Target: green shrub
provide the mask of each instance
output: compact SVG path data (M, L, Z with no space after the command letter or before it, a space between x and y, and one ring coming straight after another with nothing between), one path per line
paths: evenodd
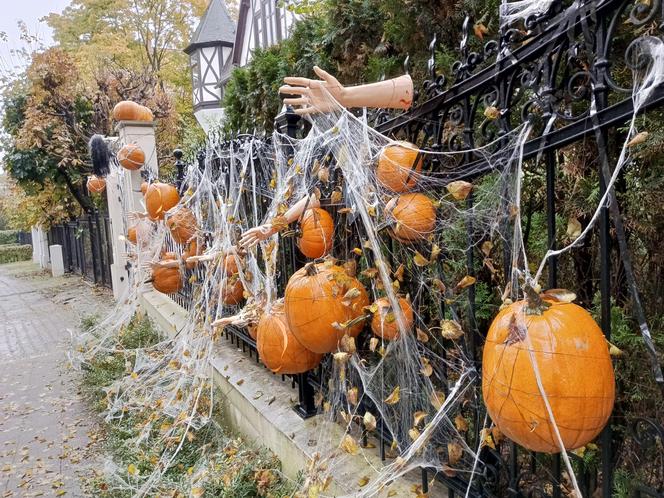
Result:
M16 230L0 230L0 245L13 244L18 244L18 238L19 232Z
M22 261L26 261L32 258L32 245L6 244L8 245L0 245L0 264Z

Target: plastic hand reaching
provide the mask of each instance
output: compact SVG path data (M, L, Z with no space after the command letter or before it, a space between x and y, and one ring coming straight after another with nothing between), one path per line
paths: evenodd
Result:
M285 84L279 90L279 94L300 95L296 98L287 98L283 100L286 105L301 106L294 111L298 114L303 115L321 112L328 112L334 109L338 105L333 101L336 100L340 105L345 105L345 98L347 91L343 86L336 78L317 66L315 66L314 71L322 80L316 80L300 77L288 77L284 78Z
M242 234L239 245L243 248L248 249L265 240L277 232L277 229L273 227L270 223L267 223L250 229Z

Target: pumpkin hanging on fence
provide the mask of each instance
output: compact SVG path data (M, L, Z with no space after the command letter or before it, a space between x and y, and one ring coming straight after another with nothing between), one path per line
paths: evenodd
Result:
M297 245L301 252L307 257L313 259L320 258L328 254L332 248L333 244L334 226L333 220L329 213L323 209L317 208L309 208L304 213L300 222L299 221L301 234L297 241Z
M363 328L364 308L370 302L365 288L356 278L349 276L343 268L328 261L320 264L310 263L292 275L285 290L285 311L290 330L304 347L316 353L325 353L335 351L341 338L346 334L356 337Z
M180 198L176 188L169 184L156 182L149 185L145 194L145 204L147 213L152 220L163 219L164 213L178 204Z
M310 351L301 344L289 329L284 310L284 302L276 302L260 319L257 329L257 348L260 359L271 372L282 374L296 374L306 372L318 366L322 359L322 355Z
M94 175L89 176L86 184L87 188L90 193L101 193L105 191L106 187L106 179L98 177Z
M126 238L128 241L135 245L137 244L137 225L135 225L128 228Z
M389 145L382 150L380 154L376 171L377 179L382 185L391 190L398 193L404 192L412 189L418 183L418 178L421 173L423 160L416 146L408 142L401 141L395 144Z
M183 207L178 208L169 212L166 218L166 225L169 229L172 237L175 242L179 244L185 244L196 234L197 228L197 220L195 215L189 208Z
M615 399L614 373L607 343L601 330L588 312L568 299L561 300L551 291L540 296L530 289L528 300L514 303L501 310L489 329L483 353L482 384L484 400L492 420L505 435L522 446L533 451L556 453L561 451L543 398L540 392L531 356L535 358L544 393L546 394L565 448L569 450L578 448L593 440L601 431L609 419Z
M436 210L431 200L425 195L418 193L412 193L410 194L404 194L390 200L386 206L386 210L393 219L395 223L391 230L391 234L398 240L405 243L418 241L426 238L434 229L436 221Z
M244 298L244 287L240 277L235 255L229 254L225 256L224 263L224 271L225 275L221 287L221 298L224 304L229 305L238 305Z
M129 144L122 147L118 153L117 157L121 166L129 170L139 170L145 163L145 153L137 144Z
M384 297L374 301L375 309L371 323L372 332L377 336L389 340L395 340L399 338L400 334L399 326L395 314L388 298ZM404 316L405 325L408 330L412 330L414 317L412 308L409 301L405 298L399 296L397 300Z
M202 248L199 247L197 239L194 237L189 241L187 249L182 253L182 258L185 263L186 268L190 270L194 269L198 263L194 261L190 262L186 261L189 257L198 256L202 254Z
M178 292L183 286L181 273L179 267L163 267L157 264L158 265L153 265L152 274L152 283L155 290L165 294L170 294ZM161 261L171 261L177 258L174 253L163 253Z

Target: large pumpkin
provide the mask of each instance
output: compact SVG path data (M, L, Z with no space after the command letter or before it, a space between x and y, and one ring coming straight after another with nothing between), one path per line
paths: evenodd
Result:
M87 184L87 188L90 193L102 193L106 188L106 179L92 175L88 177Z
M146 210L150 218L154 220L164 218L164 213L175 206L179 201L179 195L176 188L172 185L159 182L156 182L149 185L145 194L145 202Z
M407 191L415 187L418 181L418 177L421 173L423 160L418 151L416 146L408 142L398 142L384 148L380 154L376 171L377 178L380 183L387 188L395 192L399 193Z
M138 170L145 164L145 152L137 145L133 144L129 144L122 147L118 153L117 157L120 165L129 170Z
M140 105L132 101L122 101L115 105L112 113L114 120L119 121L140 121L141 113L143 112Z
M151 122L154 120L154 116L152 112L148 107L144 106L140 105L142 106L139 106L139 112L137 118L138 121L147 122Z
M501 431L512 440L533 451L557 453L560 449L552 424L538 386L531 356L535 358L544 391L552 410L555 421L566 449L578 448L593 440L601 431L609 419L615 399L614 374L606 340L601 330L587 311L572 303L556 301L545 296L542 302L538 297L535 304L519 301L503 309L494 320L488 332L483 354L482 382L483 396L489 415ZM527 351L526 334L530 341L532 352Z
M166 225L169 229L172 237L175 242L181 244L185 244L195 235L197 228L197 220L193 212L189 208L181 207L172 211L168 212L166 220Z
M291 331L304 347L317 353L325 353L335 351L340 340L346 333L354 337L360 333L364 324L362 320L358 320L354 323L347 323L361 317L364 313L363 309L369 302L367 293L363 285L355 278L348 275L344 269L329 262L316 264L310 263L292 275L285 290L285 310L288 323Z
M225 256L224 263L224 271L225 275L221 287L221 298L224 304L229 305L238 305L244 298L244 287L240 278L236 258L234 255L229 254Z
M300 222L301 235L297 241L297 245L301 252L306 256L313 259L320 258L328 254L332 248L333 244L334 224L333 220L327 211L319 208L310 208L305 211Z
M261 361L273 372L283 374L295 374L307 372L319 365L322 355L308 350L300 343L289 329L284 310L283 302L277 302L260 319L257 329L257 348Z
M436 219L436 210L431 200L425 195L418 193L413 193L402 195L393 199L386 205L386 209L393 219L395 223L391 230L391 234L398 240L402 242L413 242L424 239L434 230Z
M152 274L152 282L153 286L156 290L165 294L171 294L179 291L182 287L182 278L179 267L170 268L166 267L162 267L154 264ZM175 255L171 253L166 253L162 255L162 261L167 261L175 259Z
M377 336L389 340L394 340L399 338L400 334L399 326L395 314L388 298L384 297L375 301L376 308L371 323L372 332ZM414 317L412 308L409 302L406 298L400 297L397 299L402 312L404 316L405 324L406 328L410 331L412 329Z

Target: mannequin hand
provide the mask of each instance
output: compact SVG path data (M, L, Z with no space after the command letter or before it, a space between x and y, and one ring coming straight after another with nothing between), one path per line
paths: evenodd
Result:
M278 231L271 224L267 223L250 229L242 234L239 245L243 248L247 249L268 238Z
M346 90L336 78L317 66L315 66L314 71L322 80L312 80L307 78L297 77L288 77L284 78L285 85L279 88L279 94L299 95L301 97L295 98L288 98L284 99L284 103L288 105L299 106L295 111L299 115L328 112L336 109L336 103L330 99L330 94L339 104L344 105L344 100L346 96Z

